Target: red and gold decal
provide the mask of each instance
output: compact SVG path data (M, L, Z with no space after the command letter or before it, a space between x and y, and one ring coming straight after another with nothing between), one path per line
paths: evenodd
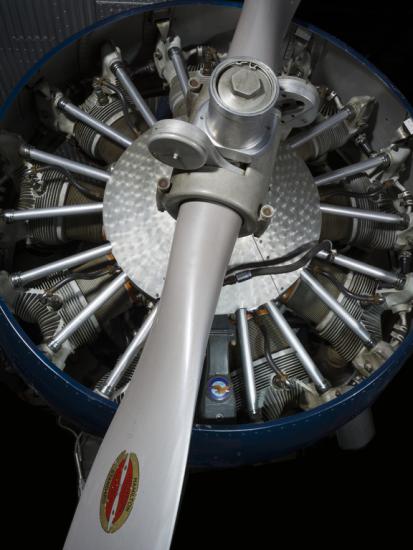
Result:
M113 533L120 529L128 518L132 510L138 489L139 481L139 462L136 454L123 451L117 458L113 464L106 478L102 493L100 504L100 519L101 525L105 532L109 533Z

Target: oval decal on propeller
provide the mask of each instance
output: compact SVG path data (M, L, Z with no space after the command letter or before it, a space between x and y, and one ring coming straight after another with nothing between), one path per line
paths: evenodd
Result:
M139 462L136 454L123 451L115 460L106 478L100 502L100 520L102 528L108 533L114 533L126 522L132 510L138 489L139 481Z

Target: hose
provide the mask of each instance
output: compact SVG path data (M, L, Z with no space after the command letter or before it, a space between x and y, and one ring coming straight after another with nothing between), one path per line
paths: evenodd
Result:
M319 252L324 250L331 252L332 248L332 242L326 240L314 245L314 241L301 246L285 256L260 262L251 262L237 265L229 269L224 280L224 285L230 285L245 281L258 276L269 275L276 275L293 272L307 265ZM300 254L311 246L310 250L294 263L279 266L278 264L282 263ZM234 270L238 272L233 274Z
M378 295L367 295L357 294L351 291L342 283L337 279L330 273L317 268L312 268L312 273L321 275L329 280L337 289L348 297L352 299L357 300L361 302L372 304L381 304L385 301L384 298Z
M106 262L103 266L98 269L88 270L78 272L68 271L66 277L61 280L52 287L46 290L46 291L42 297L42 299L46 299L52 295L64 286L75 280L92 280L96 279L105 275L117 275L121 271L119 267L113 265L113 261L109 261L111 262Z

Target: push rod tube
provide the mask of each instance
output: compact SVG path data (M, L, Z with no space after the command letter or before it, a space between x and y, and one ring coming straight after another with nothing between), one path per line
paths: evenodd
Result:
M95 204L73 205L60 207L44 208L29 210L5 210L0 214L7 223L11 223L21 221L27 221L48 218L53 218L97 214L103 212L103 203L99 203Z
M317 254L317 258L328 261L334 264L381 281L393 285L397 288L401 288L404 286L405 278L400 274L385 270L340 254L333 253L331 254L325 251L321 251Z
M109 243L70 256L44 265L33 269L22 272L14 273L10 275L10 282L15 287L23 286L30 282L46 277L52 274L60 272L70 268L104 256L111 253L112 245Z
M132 101L136 109L142 116L150 128L157 122L157 120L149 108L147 104L127 73L121 61L115 61L111 66L112 71Z
M322 213L343 217L348 217L356 219L367 220L387 224L406 225L406 219L403 215L374 211L366 210L349 207L326 204L320 204L320 209Z
M71 117L85 124L95 130L102 135L114 142L125 148L129 147L134 142L108 125L98 120L87 113L64 98L60 98L57 103L57 107Z
M172 47L168 50L168 54L171 60L175 70L177 78L184 96L185 98L188 94L189 90L189 85L188 76L185 64L182 56L182 52L180 48L176 47Z
M53 166L58 166L74 173L92 178L105 183L109 180L110 174L104 170L73 161L53 154L42 151L27 145L23 145L20 149L21 156L27 159Z
M245 386L246 399L248 412L251 418L257 417L257 397L255 383L253 363L249 337L247 314L246 309L239 309L237 312L237 323L239 343L241 352L242 368Z
M352 176L371 170L381 167L384 168L390 164L390 157L384 153L378 155L375 157L335 170L319 176L314 179L317 186L323 186L332 184Z
M371 348L374 347L375 343L371 336L362 324L349 314L346 310L319 282L308 270L303 270L300 276L301 280L319 297L321 301L335 313L343 322L346 325L361 339L367 348Z
M142 348L148 336L153 324L157 312L158 306L156 305L152 309L135 335L124 353L120 357L103 386L97 392L106 397L111 397L116 387L138 353Z
M337 126L342 122L348 119L353 113L353 109L350 107L345 107L345 108L305 132L301 132L295 136L287 142L291 149L295 149L300 147L313 139L327 130L328 130Z
M267 308L271 318L278 329L284 337L290 346L296 353L308 375L314 383L319 392L324 392L329 388L329 384L328 384L304 347L276 305L272 302L268 302L265 307Z
M83 309L79 315L72 319L53 339L47 346L54 352L58 351L66 340L67 340L102 306L125 284L128 278L125 273L121 273L94 299Z

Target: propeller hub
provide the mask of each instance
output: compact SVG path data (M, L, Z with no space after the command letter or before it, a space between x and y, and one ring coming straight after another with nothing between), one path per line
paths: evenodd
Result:
M265 128L271 129L274 123L274 109L279 93L279 86L277 78L272 70L263 63L249 58L230 58L219 64L212 75L210 85L210 97L207 120L207 132L218 145L238 149L244 149L253 147L263 140L263 135L266 135Z

